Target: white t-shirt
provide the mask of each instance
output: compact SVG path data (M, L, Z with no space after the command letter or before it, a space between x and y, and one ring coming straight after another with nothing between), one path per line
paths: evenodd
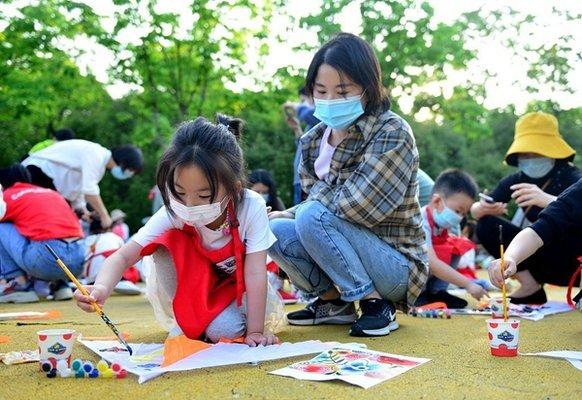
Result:
M99 184L105 173L107 164L111 158L111 151L96 143L78 139L60 141L31 155L22 162L23 166L35 165L51 178L57 191L73 204L73 208L81 208L86 205L84 195L100 195Z
M270 230L265 201L258 193L245 188L243 202L239 206L237 215L239 223L239 235L246 247L247 254L268 250L277 239ZM143 247L147 245L166 231L174 228L182 229L184 222L180 219L171 217L163 206L147 222L131 239ZM221 231L214 231L204 226L197 229L202 239L202 245L207 249L214 250L219 249L225 245L232 239L232 235L225 236Z

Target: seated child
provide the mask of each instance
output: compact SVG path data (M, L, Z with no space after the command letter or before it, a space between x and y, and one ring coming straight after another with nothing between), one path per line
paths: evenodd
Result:
M507 248L504 256L505 268L503 277L501 273L501 264L499 259L493 261L488 270L491 283L497 287L501 287L505 279L516 274L530 275L524 282L529 282L543 292L541 284L554 281L556 276L563 275L573 277L569 280L571 285L581 284L580 277L574 278L575 275L579 275L581 266L580 261L582 254L582 245L576 249L563 248L571 262L567 265L568 270L556 270L554 266L546 265L546 275L533 277L529 270L520 268L523 261L535 255L537 251L545 245L551 244L561 240L567 236L577 238L577 243L582 243L582 178L579 181L560 194L540 215L537 221L527 228L518 233ZM582 291L574 299L578 307L582 312ZM546 301L537 301L534 303L542 303ZM546 299L545 292L542 299Z
M79 221L66 200L56 191L17 181L9 187L4 188L2 205L0 211L0 303L23 303L40 301L34 290L32 279L55 281L53 286L54 300L67 300L72 298L73 293L65 281L67 277L57 265L44 244L49 244L56 252L74 275L79 276L82 271L84 246L82 241L83 235Z
M111 210L110 216L112 221L111 232L112 232L122 238L126 243L130 236L129 228L125 221L126 214L122 210L118 209Z
M109 229L103 229L100 217L96 212L91 215L90 228L89 226L90 234L85 240L85 258L83 278L82 282L85 284L90 284L94 283L97 276L102 267L105 260L124 245L124 240ZM132 266L125 271L121 281L115 286L114 290L116 293L123 294L137 295L142 293L139 287L134 284L135 275L139 276L139 272Z
M426 288L417 301L418 306L434 302L445 302L449 308L463 308L467 305L467 301L447 293L447 288L450 283L467 290L469 294L478 300L487 295L487 291L476 282L457 271L459 261L464 254L475 248L475 244L467 238L449 235L449 229L457 227L470 210L478 191L477 185L472 177L463 171L456 169L449 169L441 173L436 179L429 204L421 209L423 217L423 226L429 251L429 268L431 275L428 280Z
M162 195L164 205L122 248L106 259L94 285L89 288L91 299L76 291L75 295L79 307L89 312L93 311L91 300L103 304L126 269L144 256L151 255L152 266L147 284L148 298L152 303L157 319L169 330L171 336L182 334L191 339L207 339L213 342L242 337L249 346L275 344L278 340L266 323L273 320L266 305L283 305L274 290L268 291L266 264L267 250L276 240L270 229L265 202L261 196L245 187L245 170L242 150L237 140L241 135L242 121L219 115L215 125L202 118L182 124L176 132L171 145L162 156L157 169L157 185Z

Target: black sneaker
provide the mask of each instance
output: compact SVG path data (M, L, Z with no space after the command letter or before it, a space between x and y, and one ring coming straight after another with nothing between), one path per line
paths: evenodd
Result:
M289 324L305 326L309 325L330 324L351 324L356 320L357 316L353 302L346 302L340 299L327 301L318 298L314 301L307 305L305 309L288 313L287 318Z
M381 299L368 299L366 300L360 300L360 308L362 313L358 320L353 324L349 332L351 336L365 337L368 336L384 336L399 328L396 318L396 309L392 301Z

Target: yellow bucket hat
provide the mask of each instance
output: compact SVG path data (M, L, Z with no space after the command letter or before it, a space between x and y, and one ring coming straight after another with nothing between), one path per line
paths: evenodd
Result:
M576 153L576 151L566 143L560 134L558 128L558 120L553 115L542 112L531 112L519 118L516 123L514 140L507 152L505 158L506 163L513 166L517 166L517 155L520 153L535 153L553 159L573 159Z

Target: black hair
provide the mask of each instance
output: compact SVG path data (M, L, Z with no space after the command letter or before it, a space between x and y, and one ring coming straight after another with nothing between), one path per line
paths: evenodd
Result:
M272 208L272 211L284 211L279 209L278 195L277 190L276 183L271 173L263 169L257 169L252 171L250 175L248 180L249 182L248 186L250 187L257 183L261 183L269 188L269 200L266 205Z
M309 96L308 92L307 91L305 86L301 87L298 91L298 94L301 95L305 96Z
M321 64L327 64L338 71L343 82L345 76L365 90L366 107L365 114L369 115L379 110L386 111L390 109L390 100L382 84L380 65L372 47L364 40L350 33L340 33L322 46L316 53L313 58L307 72L305 89L309 95L313 96L316 78Z
M54 136L57 141L61 141L70 140L75 138L75 132L71 129L67 128L63 128L56 131L52 134Z
M108 231L108 229L104 229L102 226L101 221L101 217L96 213L92 213L90 217L89 233L94 235L96 234L100 234Z
M458 193L464 193L472 199L475 199L479 190L474 178L466 172L455 168L444 170L436 179L432 191L433 194L438 193L446 198Z
M243 198L237 189L237 181L240 181L244 188L246 180L243 152L238 142L241 138L244 121L217 113L215 124L200 116L196 120L183 123L174 134L171 145L163 154L158 164L156 182L162 196L163 202L170 214L174 215L170 205L170 195L177 199L181 198L176 191L174 180L174 173L177 169L188 166L197 166L204 174L210 186L210 203L215 202L218 190L220 185L224 186L229 196L233 199L236 211Z
M24 166L19 163L15 163L8 167L0 169L0 183L4 189L9 188L18 182L29 183L32 181L30 173Z
M111 149L114 162L124 170L132 170L135 174L139 174L142 170L144 161L142 152L138 147L131 145L124 145Z

